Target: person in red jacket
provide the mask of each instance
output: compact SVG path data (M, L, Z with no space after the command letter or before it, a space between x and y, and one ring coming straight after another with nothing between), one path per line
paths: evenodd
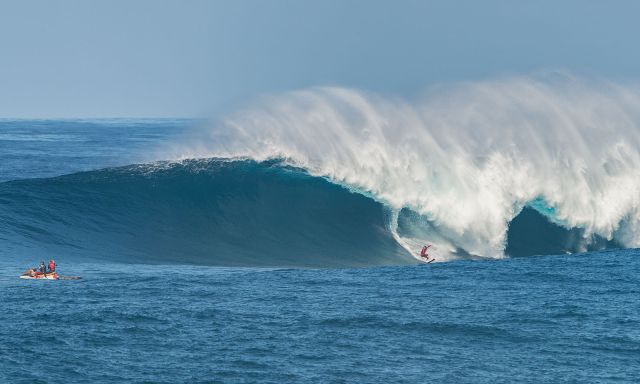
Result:
M52 258L49 262L48 266L49 268L49 273L55 272L56 266L55 262Z
M429 260L428 249L429 248L432 246L430 245L431 244L423 246L423 247L420 253L420 256L424 259L428 261Z

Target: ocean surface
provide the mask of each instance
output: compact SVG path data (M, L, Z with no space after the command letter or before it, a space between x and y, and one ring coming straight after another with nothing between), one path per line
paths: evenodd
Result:
M114 120L0 120L0 303L0 382L14 383L339 382L403 383L640 382L640 252L634 246L632 213L610 232L578 220L584 212L578 204L573 217L559 194L534 193L513 207L503 232L468 205L457 218L442 215L440 207L418 199L414 188L401 186L391 173L383 179L372 164L349 169L353 156L339 156L336 146L324 153L342 161L341 167L326 168L306 146L277 147L274 140L225 131L219 136L203 130L201 121L160 119ZM82 280L36 281L17 278L26 269L55 257L60 275L81 276ZM423 264L415 256L423 243L433 243L434 263ZM273 143L272 154L257 153L252 141ZM425 191L442 200L447 195L431 184ZM605 175L619 175L624 166L619 163ZM495 233L500 235L494 243L478 241ZM599 174L589 178L592 189L598 189ZM412 183L426 175L416 169ZM445 176L431 173L434 185ZM216 142L206 149L192 143ZM468 204L462 197L450 203Z

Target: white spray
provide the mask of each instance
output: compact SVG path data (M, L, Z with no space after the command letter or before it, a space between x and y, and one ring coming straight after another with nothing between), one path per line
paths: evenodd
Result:
M567 226L584 228L585 237L596 234L631 247L640 245L640 89L601 81L589 83L568 77L550 81L523 77L434 88L424 99L413 103L341 88L315 88L267 98L254 108L240 112L208 131L206 140L179 150L183 157L247 157L257 160L281 158L314 174L368 192L397 211L405 207L422 214L438 230L442 248L459 248L473 255L485 257L502 257L509 223L529 201L542 198L556 213L553 219ZM403 246L412 250L427 239L403 239L393 233Z

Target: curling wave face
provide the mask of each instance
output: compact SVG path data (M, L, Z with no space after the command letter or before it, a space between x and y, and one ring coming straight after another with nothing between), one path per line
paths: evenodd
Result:
M231 161L212 159L130 166L86 172L51 178L22 180L0 183L0 239L20 253L44 252L49 255L68 258L101 259L139 263L189 263L228 266L301 266L318 267L392 265L416 262L396 242L387 228L388 211L382 204L299 170L275 162Z
M425 241L435 243L444 259L458 255L500 258L514 244L508 244L509 225L525 208L545 217L545 223L565 229L572 239L566 251L579 251L606 244L634 247L640 246L640 90L605 82L585 82L568 77L542 80L522 77L437 88L420 102L414 103L380 97L344 88L316 88L268 98L257 106L237 114L210 130L203 131L196 141L176 145L172 157L177 158L202 157L249 158L258 161L279 158L314 175L366 194L390 208L393 221L390 228L398 243L408 250L413 250ZM406 231L403 237L398 228L403 210L414 212L420 217L420 231Z
M246 160L209 159L127 166L41 179L29 179L0 183L0 236L4 249L13 249L14 254L32 255L43 253L57 258L91 260L99 259L137 263L187 263L227 266L291 266L324 267L394 265L414 263L421 244L405 250L407 239L426 239L438 241L442 237L436 225L415 211L405 208L397 212L363 193L357 193L279 161L258 162ZM511 224L508 236L507 253L516 256L559 253L580 250L584 242L583 229L568 230L548 220L534 208L525 208ZM446 255L438 248L431 253L440 261L446 260ZM469 257L464 249L456 249L450 256ZM597 248L612 246L602 239L592 244Z

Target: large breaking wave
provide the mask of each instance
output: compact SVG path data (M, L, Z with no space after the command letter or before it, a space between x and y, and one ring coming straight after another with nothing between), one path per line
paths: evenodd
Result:
M414 250L425 241L437 244L443 258L461 254L483 257L503 257L506 251L520 249L518 245L508 243L509 225L526 207L544 216L551 224L569 230L571 240L565 251L585 250L605 244L631 247L640 246L640 90L603 81L585 82L565 75L543 79L523 77L463 84L435 89L420 101L412 103L341 88L315 88L269 98L204 132L195 143L176 146L174 157L240 157L261 160L279 158L312 174L369 194L399 214L404 209L417 213L422 221L421 230L408 237L397 236L397 240L408 250ZM537 238L536 228L531 228L530 238Z
M279 161L258 162L247 160L211 159L129 166L80 173L52 178L22 180L0 183L0 239L4 245L31 255L44 254L66 259L73 258L88 260L102 259L139 263L188 263L231 266L310 266L315 267L393 265L417 262L407 251L406 239L421 239L431 241L440 237L437 227L423 216L407 208L397 211L362 193L357 193ZM510 255L522 255L576 251L584 242L584 234L579 230L567 230L548 221L534 209L527 208L513 221L509 236ZM455 249L453 255L469 256L464 249ZM436 250L441 261L452 254ZM596 246L605 246L601 240Z
M640 245L640 92L632 87L603 82L590 83L566 77L554 79L511 78L435 89L419 102L390 99L344 88L316 88L268 98L210 128L199 130L193 138L180 140L156 156L170 161L87 172L53 178L0 183L0 238L12 246L40 249L53 254L73 254L145 262L185 262L219 265L288 266L354 266L411 263L423 243L432 243L438 261L459 257L500 257L585 251L613 247L636 247Z
M238 266L359 266L409 263L413 261L395 241L387 228L389 211L379 203L296 169L272 162L230 161L212 159L122 167L73 174L54 178L22 180L0 184L0 240L18 249L58 256L138 262L167 262Z

